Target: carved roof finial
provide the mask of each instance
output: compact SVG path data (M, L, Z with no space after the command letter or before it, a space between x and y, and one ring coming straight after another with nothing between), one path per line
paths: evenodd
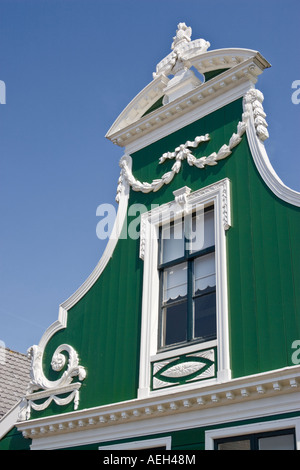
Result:
M177 27L176 35L177 36L173 37L173 42L171 47L173 51L177 46L183 42L190 42L191 40L192 29L191 27L187 27L185 23L179 23Z
M184 67L190 68L189 60L201 53L205 53L210 45L209 42L202 39L191 40L192 31L192 27L187 27L185 23L183 21L177 25L177 30L171 46L172 50L168 55L157 64L156 69L153 75L154 79L163 74L167 76L177 71L178 67L182 69L181 65Z

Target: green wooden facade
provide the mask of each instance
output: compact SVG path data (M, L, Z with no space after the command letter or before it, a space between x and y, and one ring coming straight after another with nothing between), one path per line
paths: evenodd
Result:
M55 350L62 344L70 345L78 353L79 363L86 370L86 376L81 382L75 374L72 383L80 382L78 407L74 411L74 401L62 405L53 401L43 410L31 409L30 418L15 425L25 435L22 446L28 447L37 436L30 429L38 430L38 441L45 438L44 445L47 449L47 436L70 435L61 448L93 449L120 443L167 436L171 436L173 450L192 450L205 449L205 431L258 423L275 422L300 419L300 408L293 406L277 406L274 383L278 383L278 396L295 397L291 392L297 392L298 365L293 360L293 343L300 338L300 206L278 196L267 183L254 160L248 133L244 133L239 143L228 157L202 169L191 166L185 160L172 181L155 192L144 193L130 189L127 212L133 204L141 204L149 211L153 204L164 205L175 199L173 192L185 186L191 189L191 194L225 179L230 181L231 226L226 232L229 350L231 376L229 383L210 384L207 389L213 403L220 405L219 399L213 400L214 392L224 401L222 410L229 406L233 407L233 417L205 421L205 408L186 407L185 414L198 412L200 425L186 426L178 423L162 432L157 414L145 418L145 428L152 419L159 423L148 433L130 432L131 418L127 432L128 406L132 410L144 402L138 395L139 384L144 262L139 255L140 238L120 237L104 270L86 292L67 312L67 324L48 338L43 351L43 372L49 381L57 381L67 369L67 363L62 370L54 371L51 362ZM166 152L172 152L184 142L193 141L197 135L209 134L210 139L191 151L197 159L218 151L233 135L245 112L242 93L233 94L233 99L222 100L221 94L213 98L221 104L200 117L173 130L132 152L132 173L139 182L150 182L160 178L173 167L174 159L159 165L158 160ZM174 399L188 400L192 403L205 392L205 385L195 384L195 388L169 395L165 392L161 398L164 408ZM95 438L72 440L72 434L68 434L67 419L82 420L82 435L95 428ZM110 428L116 426L116 438L101 439L98 428L107 425L107 415L116 413L116 421L109 424ZM164 109L161 91L160 96L141 113L141 122ZM215 71L206 71L206 86L215 81L234 71L234 65L221 70L215 64ZM239 383L239 395L245 389L256 389L256 395L249 393L249 400L234 402L236 391L230 396L231 388ZM260 409L260 415L251 415L251 404L259 402L258 397L266 401L267 411ZM11 431L0 443L0 448L12 448ZM160 396L151 394L145 399L145 406L151 406ZM123 230L123 236L136 216L127 216ZM257 55L243 59L258 66ZM37 396L35 404L42 404L46 400ZM70 392L63 389L60 398L67 397ZM98 420L102 409L105 414L105 421ZM97 410L97 419L90 411ZM183 414L174 415L174 421ZM64 425L59 427L63 415ZM52 423L54 432L48 430ZM48 431L40 430L44 425Z
M299 241L300 237L300 208L291 207L277 199L268 189L257 173L245 138L228 159L217 166L207 168L200 173L185 166L174 182L157 193L148 195L131 192L129 204L144 204L150 208L153 203L162 204L172 199L172 191L186 185L195 190L226 177L233 181L232 188L233 225L227 233L230 306L230 340L233 377L239 377L284 367L291 366L292 342L300 336L300 316L295 314L295 306L300 307L300 291L295 287L299 285L300 265ZM81 391L80 408L87 408L136 398L138 385L139 367L140 317L143 282L143 264L139 257L139 241L128 238L118 242L116 249L104 272L87 294L68 312L68 327L52 337L46 348L44 365L47 372L55 349L62 343L72 344L80 354L81 362L93 374L88 374ZM133 155L133 171L140 181L150 181L160 176L157 172L157 157L166 151L171 151L183 141L190 140L202 129L213 136L208 145L202 146L198 157L210 153L209 144L214 151L230 138L242 113L241 100L237 101L191 125ZM134 217L128 217L127 224L131 223ZM45 413L53 413L50 408Z

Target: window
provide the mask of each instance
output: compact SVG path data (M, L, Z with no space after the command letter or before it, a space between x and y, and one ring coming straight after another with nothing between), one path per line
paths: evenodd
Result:
M296 450L295 433L294 429L287 429L271 432L259 433L255 434L231 437L222 439L216 440L214 446L215 450Z
M242 425L216 428L205 431L205 450L289 450L298 449L300 440L300 422L299 417L291 417L283 419L273 419L261 422L251 423L246 423Z
M171 450L171 436L165 436L167 437L148 439L143 439L136 441L131 441L124 443L115 444L103 446L98 446L98 450L104 451L111 450L142 450L156 451Z
M158 349L162 350L175 345L184 345L188 343L209 341L216 338L216 291L215 258L214 215L213 206L206 208L205 212L199 211L192 217L185 217L184 221L180 220L160 227L158 268L160 280L160 315Z
M182 386L187 390L200 385L201 381L206 384L230 380L231 376L229 353L227 282L226 243L226 232L230 227L230 181L227 178L193 192L187 186L173 192L174 200L160 206L156 205L148 212L143 213L141 217L140 255L144 262L139 383L138 397L142 398L157 394L163 394Z

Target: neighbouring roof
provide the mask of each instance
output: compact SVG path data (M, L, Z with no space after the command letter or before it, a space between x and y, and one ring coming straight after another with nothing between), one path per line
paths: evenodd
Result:
M0 420L25 394L30 378L30 359L24 354L13 351L7 348L1 348L0 367Z

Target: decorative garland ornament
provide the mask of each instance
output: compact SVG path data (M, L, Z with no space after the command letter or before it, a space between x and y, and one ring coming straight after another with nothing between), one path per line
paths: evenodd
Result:
M131 157L125 154L121 159L119 165L121 169L121 173L118 182L116 201L119 202L122 187L124 178L134 191L140 191L144 193L155 192L159 190L162 186L171 182L176 174L180 171L183 160L187 160L188 165L202 169L206 166L212 166L217 165L219 161L224 159L231 155L233 149L241 142L243 134L245 133L250 114L253 113L255 129L258 137L262 142L268 138L267 123L265 119L266 115L263 109L262 103L264 98L262 93L255 88L251 88L244 97L245 111L242 116L242 120L238 124L236 133L233 133L228 144L224 144L217 152L213 152L209 156L205 156L198 159L192 154L190 148L196 148L201 143L210 140L209 133L202 136L198 136L192 141L188 141L176 148L174 152L165 152L159 159L159 164L163 163L168 159L176 159L170 171L166 173L159 179L155 179L151 183L145 182L141 182L134 177L131 170Z
M74 401L74 410L78 409L79 399L79 391L75 388L69 395L64 398L59 397L53 394L52 394L42 403L37 404L33 400L24 398L23 401L22 408L18 418L22 421L30 419L31 413L31 408L37 411L41 411L46 410L53 400L58 406L64 406ZM38 397L37 400L41 398Z
M116 200L119 201L119 194L121 190L120 186L123 182L123 178L125 178L134 191L140 191L144 193L155 192L159 190L164 184L169 184L181 168L181 164L184 159L188 159L190 162L193 157L189 148L190 147L196 148L201 143L210 140L209 134L197 137L191 142L190 140L176 148L174 152L169 152L165 153L160 157L159 162L161 164L167 159L171 159L175 158L175 162L170 171L164 174L162 178L153 180L152 183L142 182L136 180L131 171L129 164L130 157L126 155L123 156L120 161L121 173L118 187Z
M265 141L269 136L268 130L267 129L268 125L265 119L267 114L264 111L262 103L264 99L263 93L256 89L252 88L245 94L244 99L244 106L245 112L243 115L243 121L247 122L250 117L251 113L253 114L254 124L257 136L261 141Z
M246 129L246 122L239 122L237 129L237 133L233 133L227 146L225 143L219 150L218 152L214 152L207 156L202 157L198 159L193 155L189 147L196 147L201 143L210 140L208 133L204 136L196 137L193 142L188 141L176 148L174 152L168 152L163 154L158 161L160 165L168 159L176 159L170 171L166 173L159 179L155 179L150 183L138 181L133 175L129 163L130 156L125 155L120 159L121 174L118 183L118 185L116 201L119 202L119 195L121 191L121 187L124 177L134 191L140 191L144 193L155 192L159 190L162 186L171 182L176 174L180 171L183 160L187 160L188 165L202 169L206 166L212 166L217 165L218 161L226 158L232 153L232 149L239 144Z

